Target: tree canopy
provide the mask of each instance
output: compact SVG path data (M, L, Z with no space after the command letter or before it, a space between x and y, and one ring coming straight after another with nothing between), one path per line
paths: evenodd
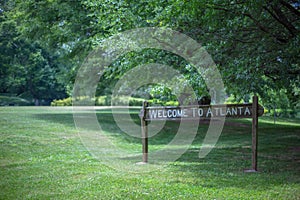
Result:
M7 0L0 4L1 20L1 60L5 63L11 63L14 58L27 71L40 69L42 73L50 73L57 77L54 69L68 71L68 76L64 78L65 89L70 91L75 77L76 71L87 54L103 40L116 33L140 27L168 27L186 34L203 45L212 56L222 75L228 93L233 94L238 98L244 98L251 94L257 93L269 104L281 101L277 97L284 96L292 107L299 103L300 95L300 68L299 64L300 56L299 40L300 18L300 3L295 0L282 0L242 1L206 0L202 1L194 0L185 1L179 0L118 0L82 0L74 1L52 0L41 1L35 0ZM109 85L114 82L129 69L134 67L139 63L149 63L155 61L163 62L169 64L182 71L199 93L205 93L205 86L197 74L180 58L166 52L148 49L141 52L127 54L111 65L106 75L105 85ZM8 71L15 70L10 65L5 67L2 63L1 70L1 83L8 82ZM24 40L23 47L13 48L17 37ZM26 48L29 52L24 63L21 59ZM27 48L25 44L39 44L32 49ZM63 67L56 67L60 64L55 60L63 60ZM105 90L105 86L101 85L99 94ZM49 79L49 84L56 81ZM44 85L38 82L34 85ZM36 72L36 76L43 75Z

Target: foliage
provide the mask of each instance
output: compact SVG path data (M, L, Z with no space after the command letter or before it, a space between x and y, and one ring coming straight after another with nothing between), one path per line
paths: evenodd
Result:
M149 5L141 2L135 1L139 7L144 7L155 6L151 9L155 10L156 6L160 8L152 21L155 26L167 26L183 32L202 43L207 49L219 67L229 94L233 94L239 98L243 98L243 96L255 93L260 95L266 101L271 98L270 93L271 90L277 91L284 90L292 108L300 100L298 91L300 87L299 83L300 77L299 57L300 53L298 46L300 37L299 31L300 23L299 3L292 1L246 1L248 2L215 0L201 1L194 0L190 1L174 1L160 5L153 3Z
M0 66L0 93L10 93L17 94L17 96L26 94L28 99L35 99L37 105L40 100L51 100L56 97L61 98L66 95L64 85L63 87L60 71L61 64L58 62L58 58L55 53L51 53L44 48L37 42L28 39L17 30L17 23L9 17L8 11L2 11L0 14L0 19L1 23L0 28L0 57L1 61Z
M282 115L286 117L296 115L296 108L293 107L295 106L292 106L289 100L287 94L286 96L287 92L285 89L282 89L278 91L274 91L273 89L269 89L267 92L269 93L265 99L264 97L264 100L263 104L266 109L270 110L270 114L274 114L274 109L277 110L277 115ZM290 108L294 108L291 112Z
M51 102L51 106L72 106L72 99L71 97L67 97L69 98L61 99L56 100L56 99Z
M161 0L142 1L138 0L88 0L70 1L54 0L48 1L26 0L5 0L1 5L2 15L6 10L7 16L15 25L18 33L32 41L36 41L49 51L57 53L69 65L65 66L68 76L64 78L65 86L70 94L75 78L76 72L81 63L88 53L105 39L116 33L139 27L168 27L184 33L203 44L212 56L222 74L228 94L233 94L238 100L253 94L259 94L264 101L270 104L273 97L282 97L284 91L284 98L288 100L289 107L293 108L299 103L300 73L299 58L300 53L299 44L300 37L299 30L300 25L299 2L292 0L283 0L241 1L207 0L203 1L195 0L184 1L180 0L165 1ZM205 96L208 92L203 81L199 75L180 58L162 51L152 50L145 50L141 52L132 52L119 59L110 66L98 88L97 95L106 95L111 93L111 89L118 79L128 70L138 65L154 62L165 63L181 71L190 82L197 93L198 97ZM11 36L10 44L16 36ZM1 69L5 75L7 69ZM15 34L11 30L9 34Z
M150 99L149 101L148 99L149 106L179 106L179 102L177 101L172 100L166 101L158 99Z
M114 105L120 106L121 105L128 106L126 105L133 106L142 106L143 102L145 99L133 97L116 97L118 98L114 98L113 101ZM110 96L99 96L95 98L95 106L111 106L112 104L112 97ZM153 105L168 106L178 106L178 102L176 101L166 101L158 99L148 99L149 105L155 106ZM72 106L72 98L70 97L63 99L54 100L51 102L51 106Z

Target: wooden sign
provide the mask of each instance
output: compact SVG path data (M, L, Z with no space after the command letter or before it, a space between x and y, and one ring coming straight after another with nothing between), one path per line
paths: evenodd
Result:
M188 106L176 107L172 106L166 107L147 107L142 111L147 113L145 113L145 121L161 120L165 120L194 119L194 118L199 119L204 119L224 117L243 118L252 118L252 104L230 104L228 105L218 105L196 106L197 105L192 106ZM264 110L262 106L259 105L258 112L259 116L263 115Z
M249 172L257 172L257 150L258 142L257 144L258 122L258 116L262 116L264 112L264 108L258 104L258 97L253 95L252 103L246 104L233 104L211 105L198 106L198 105L175 107L176 106L158 107L148 107L148 103L144 101L140 116L141 120L142 134L143 161L143 162L148 163L148 134L147 123L148 121L163 120L192 120L211 119L223 117L238 118L252 118L252 169L246 171Z

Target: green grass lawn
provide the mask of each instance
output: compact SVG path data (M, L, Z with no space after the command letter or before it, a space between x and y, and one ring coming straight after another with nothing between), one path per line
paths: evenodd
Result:
M127 173L107 166L92 156L82 143L75 127L71 108L36 107L0 107L0 199L300 199L300 120L277 119L275 126L272 118L263 117L259 119L259 136L258 173L244 173L243 170L251 167L251 119L228 120L216 147L203 159L198 158L199 149L208 126L207 124L200 124L199 133L188 151L180 157L177 161L170 163L159 170L143 173ZM140 151L141 147L140 139L133 138L123 133L115 123L110 110L102 110L97 112L97 116L101 124L103 131L114 136L114 141L121 147L127 150ZM155 151L168 143L174 136L178 127L178 122L168 122L160 133L149 140L149 151ZM139 124L138 110L132 110L132 116Z

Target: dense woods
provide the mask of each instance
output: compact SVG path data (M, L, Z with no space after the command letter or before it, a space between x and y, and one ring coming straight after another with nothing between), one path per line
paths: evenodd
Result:
M49 102L55 99L65 98L72 95L72 89L77 71L89 52L94 49L105 39L119 32L141 27L167 27L185 34L202 44L213 58L222 76L228 95L232 95L238 100L242 99L247 100L251 94L258 94L267 108L275 105L279 107L292 108L299 106L300 92L300 68L299 64L300 56L300 2L295 0L230 1L218 0L174 0L170 1L162 0L119 0L81 0L75 1L53 0L5 0L0 2L0 94L13 94L20 97L35 100L37 104L42 100ZM161 50L146 49L140 52L130 52L110 65L98 87L97 95L109 95L115 82L128 70L142 63L146 64L156 62L170 65L179 70L190 82L199 97L207 95L206 86L184 59ZM167 95L168 91L162 87L152 87L150 93L163 95Z

